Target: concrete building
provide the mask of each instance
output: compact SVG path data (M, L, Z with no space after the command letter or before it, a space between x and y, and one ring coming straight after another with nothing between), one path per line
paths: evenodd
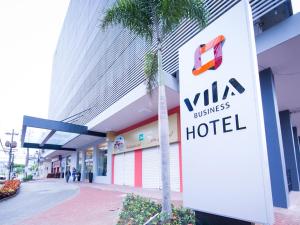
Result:
M107 138L91 135L45 131L38 147L42 148L44 144L59 145L61 150L46 150L43 156L51 165L51 173L63 173L68 168L77 168L82 174L82 179L86 178L89 171L94 173L94 182L150 188L161 188L160 169L160 151L158 145L157 122L157 89L153 90L152 96L148 95L145 88L143 69L144 54L152 47L120 26L113 27L104 32L98 26L105 10L112 5L115 1L101 0L78 1L71 0L54 56L49 111L49 119L87 126L89 131L107 133ZM300 160L298 131L300 130L300 104L298 96L300 96L300 66L298 62L300 55L300 14L293 14L290 0L278 0L268 1L250 0L252 11L261 84L272 188L274 206L289 207L289 191L299 191ZM163 67L166 74L166 80L170 127L170 156L171 190L176 191L183 191L182 180L181 141L178 80L181 76L178 71L178 49L200 31L195 22L185 20L168 36L163 44ZM236 4L240 0L220 1L206 0L210 24Z

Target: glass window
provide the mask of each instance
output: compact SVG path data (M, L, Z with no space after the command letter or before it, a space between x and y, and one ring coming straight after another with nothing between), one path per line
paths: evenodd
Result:
M85 166L86 172L85 170L86 174L86 179L88 179L88 176L89 172L93 172L93 147L91 147L87 149L86 152Z
M99 145L98 148L97 167L97 175L100 176L107 176L107 144L101 144L103 145Z
M63 158L61 162L61 172L65 173L66 163L66 158Z
M66 161L66 170L67 170L71 171L71 167L70 169L71 163L71 156L67 156Z
M47 136L51 131L52 130L39 128L31 127L27 127L26 132L25 138L25 142L36 143L40 144L41 143L42 143Z
M76 137L77 136L79 135L77 133L73 133L58 131L56 131L47 142L47 144L48 144L64 145L65 144Z
M81 151L79 151L78 167L78 170L81 172L83 161L83 152Z
M86 152L86 160L93 159L93 147L91 147L87 149Z

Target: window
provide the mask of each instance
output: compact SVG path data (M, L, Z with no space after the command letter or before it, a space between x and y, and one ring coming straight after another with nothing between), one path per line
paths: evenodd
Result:
M71 156L67 156L66 161L66 170L72 171L71 170Z
M83 152L81 151L79 151L78 158L79 156L78 161L78 171L80 171L80 173L82 168L83 162Z
M99 145L97 151L98 151L97 164L97 175L100 176L107 176L107 145L106 143L104 144Z
M86 171L86 179L88 179L88 174L89 172L93 172L93 149L95 148L91 147L87 149L86 152L85 166L87 167L85 167Z

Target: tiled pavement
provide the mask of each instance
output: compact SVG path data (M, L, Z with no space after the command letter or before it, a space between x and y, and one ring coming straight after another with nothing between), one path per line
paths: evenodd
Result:
M17 225L111 225L116 224L118 216L119 210L121 207L124 194L120 192L106 191L102 191L98 189L87 187L80 187L80 193L73 198L61 204L35 216L21 222Z
M289 196L290 198L290 204L289 209L274 208L275 214L275 221L276 221L275 225L300 225L300 192L291 192Z
M275 225L300 225L300 192L290 192L290 205L289 209L274 208L275 216ZM121 192L130 193L134 193L146 197L154 199L161 199L161 191L156 189L148 189L136 188L125 186L114 185L96 184L82 183L84 184L80 184L81 187L88 186L99 189L104 190L109 190L111 191L116 190ZM172 192L171 198L176 205L182 205L182 194L177 192Z
M160 199L161 191L157 190L152 190L114 185L93 184L85 183L78 184L80 188L79 194L72 198L48 210L18 224L19 225L83 225L111 225L116 223L119 211L122 205L122 201L126 193L133 193L148 197L155 199ZM275 225L300 225L300 192L292 192L290 195L291 202L289 210L283 209L275 208L275 218L276 220ZM182 200L182 195L179 193L172 193L172 198L177 204L181 204ZM54 182L62 182L61 180Z
M134 187L117 185L107 184L87 183L80 183L79 186L82 187L90 187L102 190L116 191L126 193L132 193L145 197L155 199L161 199L162 193L162 191L157 189L150 189L138 188ZM171 197L172 201L177 202L182 202L182 193L178 192L171 192Z

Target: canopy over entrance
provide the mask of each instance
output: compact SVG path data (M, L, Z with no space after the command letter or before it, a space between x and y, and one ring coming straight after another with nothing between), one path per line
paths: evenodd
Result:
M23 116L23 126L21 139L21 143L22 147L27 148L31 148L55 150L76 151L76 148L80 147L80 142L79 140L88 138L90 140L96 140L100 138L105 138L107 134L88 130L87 126L78 125L64 122L27 116Z

